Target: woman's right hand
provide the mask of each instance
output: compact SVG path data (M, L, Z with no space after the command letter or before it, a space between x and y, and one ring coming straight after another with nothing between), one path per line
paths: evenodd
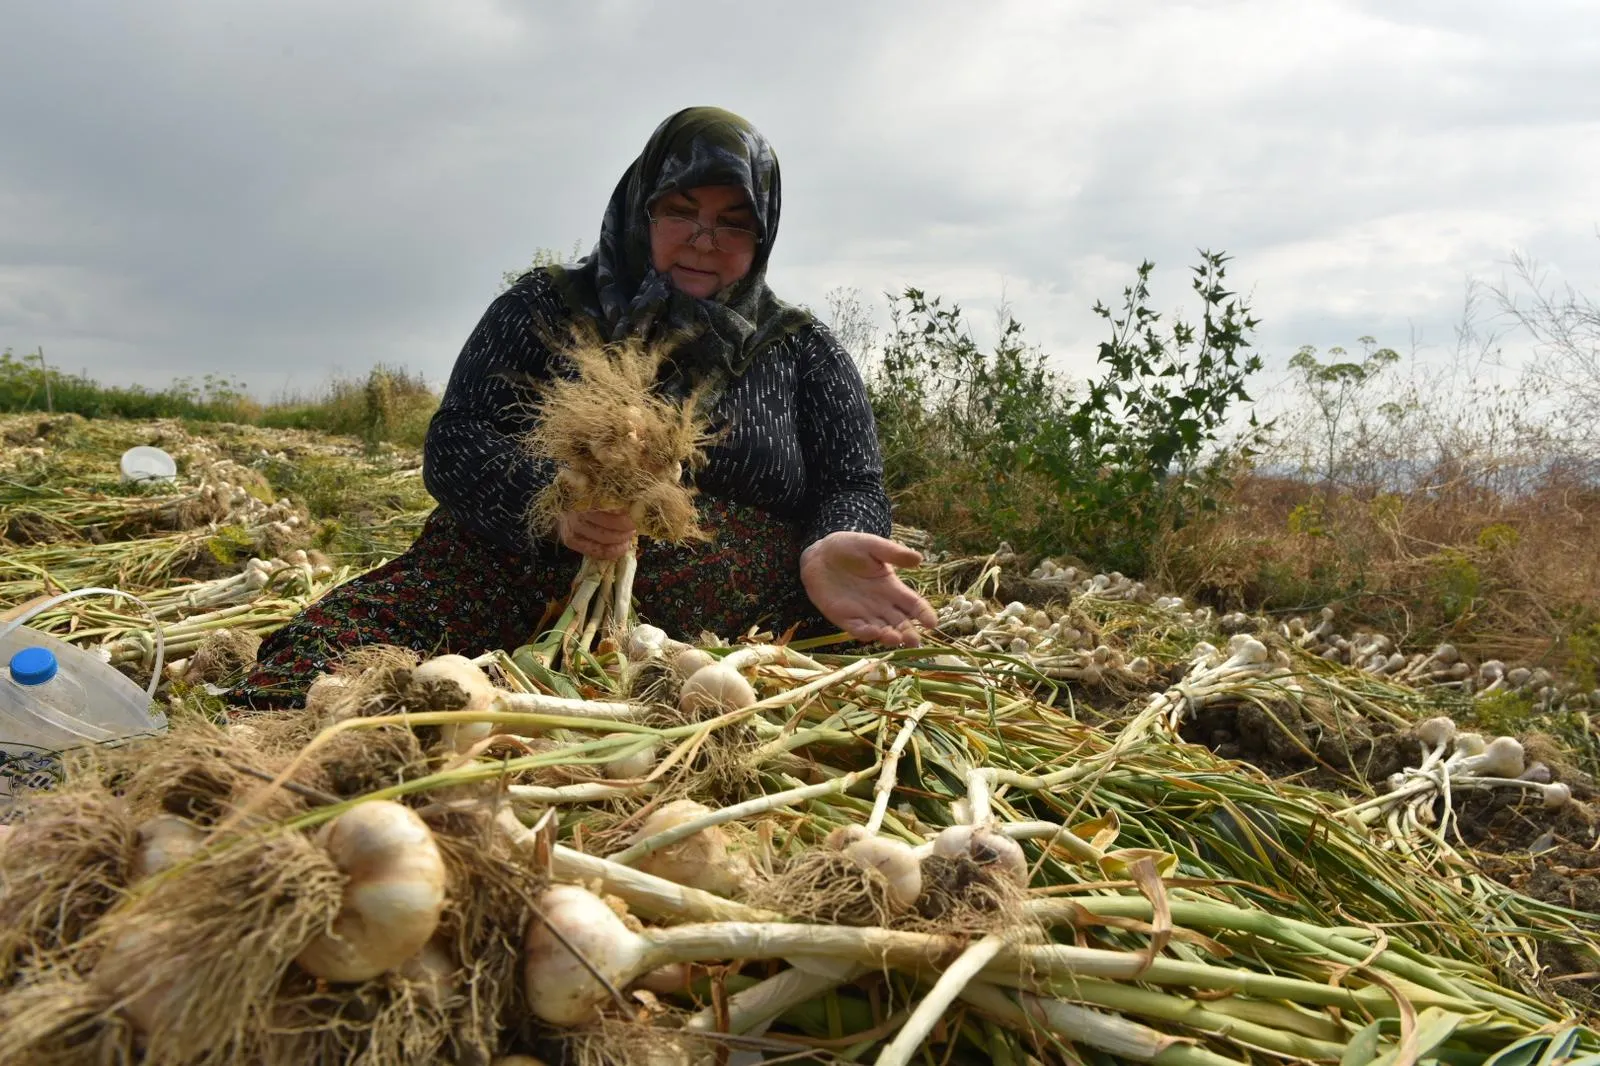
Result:
M609 510L570 511L561 515L556 526L560 542L575 552L600 561L614 560L623 557L633 541L637 531L634 523L626 510Z

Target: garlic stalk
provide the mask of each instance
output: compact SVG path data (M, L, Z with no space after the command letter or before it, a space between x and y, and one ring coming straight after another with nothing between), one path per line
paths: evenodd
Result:
M531 1012L550 1025L576 1025L594 1019L613 989L621 989L645 973L668 964L734 959L815 959L833 963L895 968L923 976L940 973L965 946L958 938L873 928L792 923L737 923L697 924L635 932L603 901L575 885L557 885L548 890L539 901L540 916L529 925L524 962L524 990ZM1391 989L1375 985L1355 991L1317 981L1161 957L1152 960L1143 953L1057 944L1019 944L1006 942L979 971L984 980L1027 988L1046 988L1062 977L1098 978L1229 992L1314 1006L1333 1006L1358 1013L1394 1011ZM1418 1007L1434 1006L1465 1013L1474 1009L1469 1002L1396 980L1403 993ZM574 958L568 943L582 953L595 972Z

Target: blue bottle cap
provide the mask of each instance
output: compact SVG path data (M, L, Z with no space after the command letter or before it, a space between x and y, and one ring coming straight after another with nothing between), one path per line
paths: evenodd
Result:
M16 652L11 658L9 666L12 679L19 684L30 686L42 684L51 680L57 674L58 666L56 657L49 649L41 647L29 647Z

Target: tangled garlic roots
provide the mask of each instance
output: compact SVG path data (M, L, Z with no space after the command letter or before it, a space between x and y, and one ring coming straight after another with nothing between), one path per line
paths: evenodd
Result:
M673 709L667 715L675 721L677 717L676 712L682 680L666 661L659 658L650 658L631 665L624 674L624 685L628 701Z
M500 1048L503 1033L518 1026L520 945L530 897L541 888L537 878L513 864L503 837L487 835L483 818L455 813L429 824L453 885L470 885L443 914L437 933L421 950L395 970L360 984L328 985L293 967L281 985L265 1024L254 1033L251 1062L267 1066L302 1066L306 1063L355 1063L373 1066L421 1062L489 1063Z
M245 1061L255 1041L253 1031L303 946L328 927L342 906L345 879L326 852L302 834L288 833L243 839L182 866L100 922L83 944L90 982L118 1005L146 1042L144 1066L197 1066Z
M435 827L452 884L471 885L445 913L439 936L455 960L462 960L455 983L463 998L451 1008L453 1040L458 1049L471 1049L479 1062L487 1059L497 1047L500 1033L516 1027L523 1018L519 983L522 945L531 900L546 887L539 875L518 864L502 833L491 833L486 819L466 820L464 816L450 816L461 823Z
M1026 924L1023 907L1024 891L1013 878L990 865L981 864L968 855L949 857L930 855L922 860L922 895L917 899L915 915L921 921L907 921L904 926L921 931L971 934L1014 932Z
M682 1030L608 1017L604 1017L567 1036L561 1041L564 1050L563 1061L579 1066L706 1066L716 1061L718 1045L708 1038Z
M39 795L30 800L26 819L15 827L0 855L0 990L14 980L22 966L48 957L76 943L121 896L132 877L132 866L137 843L137 827L124 805L97 785Z
M411 672L421 661L420 654L410 649L386 645L369 645L352 649L343 656L332 673L343 682L337 695L331 694L330 709L333 718L358 716L363 717L393 713L403 705L411 685Z
M321 790L342 797L354 797L424 774L429 760L418 732L399 725L385 725L337 734L316 752L314 766L306 775Z
M185 679L225 686L236 683L244 677L255 664L261 640L260 636L243 630L221 629L205 639L191 657L185 673Z
M781 913L795 920L834 925L893 927L896 908L891 905L888 879L879 869L866 867L839 851L819 848L804 851L782 863L772 875L759 879L746 894L747 901L756 907Z
M204 827L223 821L249 797L261 796L262 802L253 808L258 815L269 818L284 818L303 810L306 802L283 788L264 793L265 785L288 763L287 755L268 755L264 741L268 734L254 727L249 731L221 727L200 719L183 723L160 739L120 749L106 755L108 769L125 783L125 799L132 814L141 822L161 814L174 815ZM313 784L312 774L307 770L295 778L302 784Z
M535 536L548 537L561 513L592 508L629 507L641 534L676 543L707 538L699 526L690 490L681 483L682 470L702 464L708 438L697 411L698 395L679 405L663 399L653 388L668 348L634 339L605 345L593 330L576 329L559 354L574 373L545 383L537 400L534 427L521 443L526 453L553 462L559 473L533 501L527 521Z
M136 1061L135 1036L132 1026L116 1010L112 997L97 989L68 965L53 965L15 973L17 984L0 997L0 1066L82 1066L87 1063L123 1064Z

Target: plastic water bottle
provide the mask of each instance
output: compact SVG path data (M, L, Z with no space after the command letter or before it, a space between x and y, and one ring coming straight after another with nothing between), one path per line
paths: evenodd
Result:
M153 711L150 694L93 653L14 623L0 628L0 821L6 820L5 809L18 794L52 785L61 775L61 751L89 744L106 743L165 730L165 716Z

